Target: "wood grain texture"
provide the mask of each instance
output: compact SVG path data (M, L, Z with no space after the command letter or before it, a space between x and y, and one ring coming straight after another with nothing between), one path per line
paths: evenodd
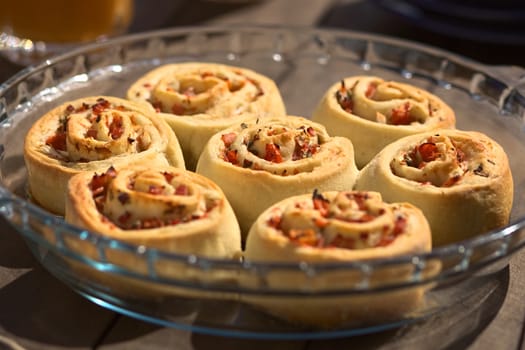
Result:
M199 334L188 331L161 327L116 314L91 303L72 291L46 271L35 261L25 243L4 220L0 217L0 338L7 338L26 349L101 349L105 350L164 349L200 350L261 349L319 350L330 349L466 349L471 350L520 349L525 318L525 280L523 276L525 268L525 251L518 252L512 259L510 266L500 271L488 286L486 297L473 298L466 303L462 303L438 316L412 326L366 336L327 340L303 341L256 341ZM196 18L185 16L184 23L176 22L170 24L283 24L297 26L317 25L329 7L339 1L329 0L266 0L236 7L232 5L214 5L214 9L227 8L233 11L217 11L214 16L203 16L201 8L192 8ZM0 80L4 80L21 68L3 60L0 63ZM202 0L193 2L201 6L207 1Z

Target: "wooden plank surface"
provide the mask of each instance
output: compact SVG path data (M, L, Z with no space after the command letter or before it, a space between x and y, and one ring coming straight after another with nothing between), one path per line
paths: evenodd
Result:
M8 338L27 349L91 349L99 340L101 336L114 320L116 315L90 302L74 292L47 272L44 268L35 261L24 241L2 217L0 219L0 335Z
M302 341L265 341L218 337L158 326L113 313L86 300L72 291L42 268L33 258L25 242L0 218L0 349L10 349L2 344L2 339L6 338L26 349L86 349L95 348L107 350L138 349L160 349L173 348L185 350L222 349L302 349L315 350L357 348L362 349L406 349L410 348L487 350L491 349L520 349L525 315L525 281L522 277L525 269L525 251L515 255L509 267L499 273L486 299L460 306L464 311L460 313L451 311L440 316L413 326L373 335L341 339ZM241 6L233 12L217 11L217 15L194 24L232 24L275 23L300 26L315 25L331 5L337 2L329 0L269 0ZM3 65L0 69L3 77L20 67ZM208 1L196 1L200 6Z

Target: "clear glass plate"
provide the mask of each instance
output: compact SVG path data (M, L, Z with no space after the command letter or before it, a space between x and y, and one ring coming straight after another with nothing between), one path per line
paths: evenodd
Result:
M525 245L525 130L524 70L516 67L488 67L439 49L385 37L355 32L298 28L268 28L264 27L214 28L199 27L174 29L128 36L85 47L51 59L21 72L0 86L0 212L26 239L34 254L47 269L78 292L103 306L137 318L162 325L227 336L258 338L305 339L349 336L381 331L479 305L497 289L502 287L501 276L512 254ZM379 261L321 265L305 264L256 264L245 261L214 260L173 254L115 241L70 225L32 204L26 194L27 175L23 159L23 139L32 123L52 107L83 96L103 94L124 97L128 86L144 73L161 64L183 61L219 62L251 68L274 79L280 88L289 113L308 117L326 89L343 77L360 74L376 75L386 79L405 80L439 95L456 110L458 128L484 132L501 144L509 155L515 186L515 198L510 225L500 230L481 234L474 239L435 249L431 253ZM392 293L418 289L426 289L424 303L415 311L393 318L346 324L336 329L313 329L284 321L263 312L243 301L253 297L265 299L286 298L313 303L335 297L354 298L389 298ZM281 289L267 285L268 275L291 272L305 281L293 289ZM357 283L340 288L329 285L319 288L319 282L334 273L350 273L361 276ZM99 253L96 259L79 254L68 245L73 239L94 246ZM388 269L402 269L409 272L398 279L381 282L373 277ZM110 256L134 256L140 263L140 268L118 265ZM170 266L188 268L187 278L165 275L159 267ZM433 270L436 264L441 267L438 273Z

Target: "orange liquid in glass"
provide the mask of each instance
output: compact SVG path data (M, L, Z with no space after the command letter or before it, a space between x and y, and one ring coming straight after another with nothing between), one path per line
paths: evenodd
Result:
M42 41L54 43L63 43L82 42L94 40L103 36L109 36L123 33L128 28L133 16L133 0L8 0L2 2L0 13L0 29L6 33L36 41Z

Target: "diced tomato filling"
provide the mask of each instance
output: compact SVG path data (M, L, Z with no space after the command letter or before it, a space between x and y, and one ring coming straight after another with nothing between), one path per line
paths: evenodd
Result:
M233 132L232 132L230 133L229 133L221 135L221 139L226 147L230 147L231 145L235 140L237 136L237 134Z
M356 245L356 241L354 238L350 237L343 237L342 235L338 234L328 245L328 247L334 247L346 249L355 249Z
M381 247L382 247L386 246L390 244L401 234L406 230L407 222L406 218L402 216L398 216L396 219L393 230L392 230L391 234L386 234L382 235L381 239L377 244L376 246Z
M302 245L313 246L317 247L322 245L323 241L321 235L316 233L315 229L292 229L287 232L289 239L298 244Z
M427 142L424 143L418 146L418 151L421 157L424 162L430 162L435 160L439 158L440 157L440 153L438 148L435 143Z
M350 220L351 222L364 223L372 221L376 218L376 216L366 213L361 216L361 217L351 220Z
M359 192L355 192L357 193L349 193L347 198L351 199L356 202L357 206L360 211L366 211L368 207L367 208L366 200L370 197L365 193Z
M127 211L117 218L116 225L123 229L145 229L161 227L171 225L176 225L180 223L201 219L207 217L209 212L213 206L207 208L207 212L202 215L193 215L181 218L171 218L165 219L153 217L154 218L145 218L131 222L132 214ZM94 174L89 184L92 193L93 199L99 212L103 213L105 198L107 195L107 188L111 181L117 176L117 171L111 166L104 174ZM177 186L175 191L177 195L190 195L190 189L184 184ZM132 197L127 193L120 193L117 198L122 205L130 203ZM163 193L164 187L152 185L148 189L148 193L157 195ZM173 173L164 172L163 174L169 183L174 177ZM102 220L107 222L111 221L103 215ZM127 187L133 189L133 182L130 182Z
M338 233L331 241L327 241L323 233L323 228L329 225L330 216L329 211L330 202L315 190L312 197L314 209L320 213L322 217L317 217L312 221L316 227L296 229L294 228L282 233L294 243L316 247L352 249L357 249L364 244L366 246L372 244L368 241L370 237L367 232L360 233L358 237L354 236L346 236ZM405 232L407 224L407 218L400 215L395 218L394 228L390 228L386 226L383 228L383 232L379 240L372 247L386 246L392 243L401 234ZM348 222L363 223L369 222L376 219L377 215L368 212L365 201L367 197L366 193L354 193L349 195L357 201L361 210L365 211L361 217L354 219L342 219ZM272 215L267 222L268 226L277 230L281 230L282 215ZM363 244L358 245L359 241L363 241ZM379 215L385 212L380 210ZM302 208L298 204L296 208Z
M452 186L458 182L461 178L461 176L459 175L457 175L450 178L442 184L442 187L448 187Z
M122 227L126 227L131 217L131 213L127 212L125 212L125 213L120 216L119 215L118 222Z
M465 154L460 147L458 147L453 141L454 147L455 145L456 154L456 158L458 163L462 163L465 159Z
M377 88L377 84L375 83L370 83L367 88L366 93L365 91L365 96L368 98L373 98L373 96L375 93Z
M329 222L324 218L315 218L314 221L314 225L317 227L322 229L323 228L327 226Z
M343 110L344 110L349 113L351 113L353 109L353 100L348 96L341 96L338 100L339 103Z
M171 108L172 113L178 115L184 115L186 111L184 107L183 106L178 104L174 104Z
M226 150L224 154L224 159L230 163L236 165L238 164L237 150Z
M65 132L57 132L57 133L47 138L45 143L53 148L58 151L66 151L66 136Z
M101 194L105 194L105 189L107 185L116 175L116 170L112 167L110 167L105 173L98 175L99 174L94 174L89 185L92 192L94 196Z
M162 112L163 108L163 106L161 102L159 101L152 101L154 102L150 102L153 108L154 108L157 113Z
M89 129L89 131L88 129L85 136L87 137L96 138L98 134L97 130L93 129Z
M317 153L320 147L318 144L310 144L303 142L296 142L293 155L292 156L292 160L294 161L311 157L313 154Z
M169 172L164 172L163 175L167 183L171 183L172 179L173 181L174 175L174 174Z
M307 127L306 132L312 137L314 137L316 134L316 132L314 128L312 127Z
M407 102L393 109L392 110L390 118L390 124L395 125L409 125L412 121L412 119L410 115L410 104L411 103Z
M336 91L336 99L339 104L342 108L344 110L349 113L351 113L353 109L353 102L352 98L353 92L352 93L353 86L350 90L346 88L344 80L341 80L341 84L340 88Z
M110 103L109 101L101 98L97 100L97 104L96 102L92 107L91 106L93 113L98 115L102 113L105 110L109 108L111 104Z
M100 175L96 174L92 177L92 179L90 183L90 189L93 191L105 186L107 184L108 178L108 177L106 173Z
M400 216L399 215L396 219L395 224L393 231L394 236L395 235L398 235L402 233L406 230L407 222L407 221L406 217Z
M46 144L60 151L66 151L66 143L67 117L72 113L80 113L90 110L94 113L86 118L92 123L100 122L100 114L106 110L112 107L111 103L107 100L103 98L99 98L94 104L90 105L84 102L75 108L73 105L68 105L65 109L65 115L59 127L58 127L55 135L51 136L46 139ZM110 135L114 139L121 137L124 131L123 128L123 121L121 115L114 113L111 124L108 126ZM96 138L97 132L95 128L91 128L86 131L85 137L89 137ZM121 111L127 110L125 106L120 105L113 108Z
M166 225L165 224L161 219L157 218L150 218L146 219L143 219L141 220L138 228L143 229L148 229L161 227Z
M74 106L70 104L66 107L66 113L69 114L73 113L75 110Z
M321 216L325 217L328 215L329 205L331 203L320 194L316 191L314 191L313 197L312 197L314 209L318 210L320 212Z
M281 221L282 217L279 215L273 215L268 221L267 223L269 227L271 227L275 229L280 229Z
M90 108L89 104L85 103L82 103L81 106L77 107L74 111L74 112L79 113L89 110Z
M278 145L271 143L267 143L265 149L265 160L275 163L279 163L283 162L283 159L279 149Z
M115 114L114 114L111 122L109 126L109 130L111 138L114 140L120 138L124 132L124 129L122 116Z
M176 186L175 194L177 195L186 196L190 194L189 192L189 188L185 185L181 185L183 184Z

